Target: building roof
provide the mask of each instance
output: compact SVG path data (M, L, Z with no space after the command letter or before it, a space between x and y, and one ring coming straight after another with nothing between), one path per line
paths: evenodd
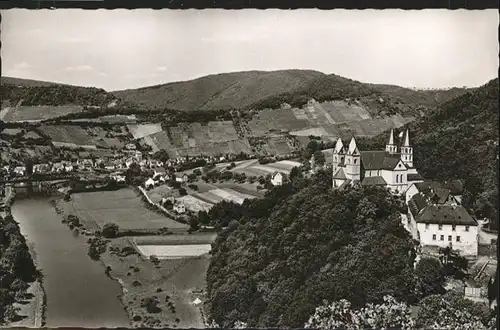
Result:
M343 169L344 168L341 168L334 174L333 179L345 179L347 178Z
M416 218L422 209L429 205L428 204L423 195L419 194L415 194L410 200L408 203L408 206L412 215Z
M449 189L450 190L450 194L454 196L458 195L462 195L464 190L464 184L462 180L456 179L458 180L452 180L445 183L445 187Z
M407 181L419 181L425 179L418 173L414 174L408 174L407 177Z
M391 154L385 151L361 151L361 161L363 166L365 170L381 170L383 169L390 170L394 169L400 160L400 153Z
M449 205L429 205L423 209L420 215L416 219L416 223L442 224L453 225L462 225L477 226L477 223L471 216L464 207L459 205L455 206Z
M384 185L384 187L387 183L382 176L374 176L372 177L365 177L361 182L362 185Z
M162 167L158 167L153 170L159 173L164 173L165 171L166 170Z
M426 196L428 198L436 198L435 202L438 204L443 204L447 201L450 194L450 190L442 185L440 182L434 181L426 181L424 182L415 183L415 187L417 188L419 192Z

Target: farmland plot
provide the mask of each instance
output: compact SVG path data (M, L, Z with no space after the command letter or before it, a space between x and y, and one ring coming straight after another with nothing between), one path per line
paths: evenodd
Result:
M205 232L203 233L181 234L173 234L162 236L141 236L133 238L133 242L138 245L179 245L202 244L210 244L216 239L217 235L216 233L209 233Z
M213 204L208 203L197 198L189 195L188 195L178 198L178 200L182 201L188 210L195 212L203 211L207 211L211 209L213 205Z
M10 108L4 115L3 120L7 122L20 121L38 121L50 119L66 115L73 113L81 112L83 108L81 106L73 105L68 105L64 106L22 106L15 108Z
M71 145L72 144L78 146L95 146L95 143L91 136L90 137L84 129L77 126L65 125L43 125L38 128L41 132L45 134L56 144L58 143Z
M187 225L178 222L145 208L142 202L133 190L128 188L115 191L109 191L73 194L73 206L76 211L78 216L88 223L95 223L101 227L107 223L116 223L120 228L129 229L157 229L165 227L175 230L183 229L187 229Z
M251 130L253 136L261 136L265 135L271 131L282 131L280 130L292 131L301 130L310 126L309 122L301 117L297 118L297 117L292 109L277 109L275 110L263 110L259 112L258 116L253 118L248 124Z
M157 133L162 131L162 129L161 124L157 123L153 123L151 124L147 124L127 125L127 126L134 139L139 139L149 135Z
M211 250L211 244L184 244L180 245L137 245L137 248L141 254L147 258L153 255L160 259L180 259L192 257L198 257L204 254L208 254Z
M228 201L231 201L236 203L241 204L243 203L245 199L251 199L255 198L255 196L247 195L239 193L231 189L227 188L223 189L214 189L209 192L216 195L217 195Z

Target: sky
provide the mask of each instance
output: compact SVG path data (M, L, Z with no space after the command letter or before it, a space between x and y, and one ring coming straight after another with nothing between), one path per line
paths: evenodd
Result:
M75 85L99 87L111 91L192 79L210 74L252 70L309 69L342 76L364 82L389 84L421 88L477 87L498 76L498 30L499 20L497 10L426 10L414 11L392 10L364 10L360 11L303 9L295 10L147 10L80 10L76 9L34 10L13 9L2 11L1 32L2 76L58 82Z

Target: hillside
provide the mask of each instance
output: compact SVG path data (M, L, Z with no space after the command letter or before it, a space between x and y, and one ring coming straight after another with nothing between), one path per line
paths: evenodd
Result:
M148 108L169 108L187 111L198 110L208 110L234 108L239 109L250 109L279 108L284 102L299 108L312 98L320 102L334 100L357 99L375 114L383 112L390 114L413 112L423 104L424 108L436 106L442 100L448 99L450 94L456 95L460 91L439 91L443 96L433 98L424 93L396 86L366 84L332 74L328 75L317 71L305 70L281 70L277 71L254 71L227 73L207 76L193 80L141 88L113 92L119 99Z
M295 70L284 70L267 72L263 71L234 72L207 76L189 81L177 82L154 86L113 92L117 97L129 102L150 108L170 108L182 110L208 110L226 108L243 108L251 105L259 101L278 94L294 91L316 79L325 75L317 71Z
M2 107L16 105L22 100L22 106L59 106L68 105L91 106L105 106L117 98L102 89L91 87L86 87L67 85L56 83L7 77L2 77Z
M245 203L239 223L231 222L228 229L221 232L213 244L211 261L207 275L207 287L210 316L223 327L231 327L236 320L247 322L249 327L301 328L317 306L325 299L329 301L347 299L359 308L369 302L378 303L385 294L391 294L405 301L411 300L413 285L411 278L413 257L413 242L401 224L398 212L402 207L401 201L383 189L374 187L360 188L333 191L328 183L332 173L320 173L304 186L300 179L270 191L265 199Z

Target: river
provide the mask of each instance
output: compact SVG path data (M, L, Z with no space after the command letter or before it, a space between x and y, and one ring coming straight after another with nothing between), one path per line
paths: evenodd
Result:
M17 199L14 203L11 210L14 219L19 223L21 232L26 238L29 245L33 247L37 266L41 269L44 276L43 283L47 298L46 317L46 327L129 327L130 323L126 312L123 307L119 298L121 291L119 283L107 277L104 272L104 266L99 262L92 261L87 254L86 237L74 235L66 225L61 223L62 218L55 211L48 198L32 198L30 199Z

